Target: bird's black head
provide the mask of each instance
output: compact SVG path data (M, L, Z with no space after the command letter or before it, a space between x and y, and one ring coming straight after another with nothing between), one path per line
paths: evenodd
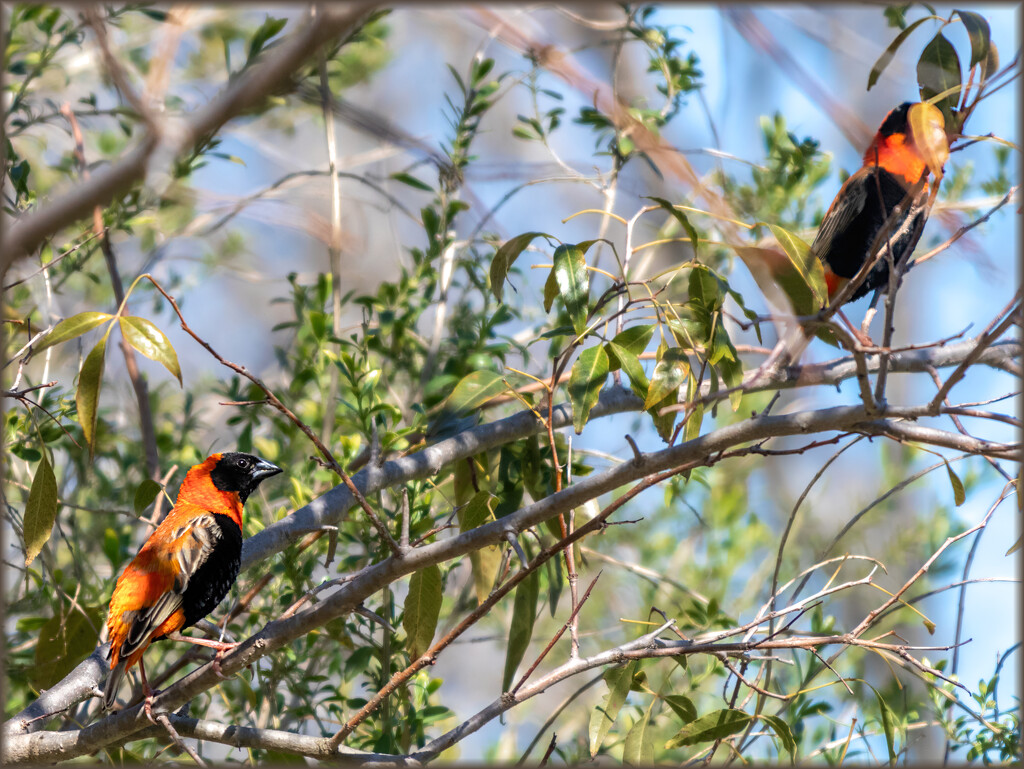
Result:
M913 102L904 102L889 113L881 125L878 132L881 136L886 137L898 133L904 133L907 129L909 109L913 106Z
M250 494L257 488L261 481L282 472L280 468L254 455L240 452L222 453L209 475L216 489L238 493L240 501L244 504Z

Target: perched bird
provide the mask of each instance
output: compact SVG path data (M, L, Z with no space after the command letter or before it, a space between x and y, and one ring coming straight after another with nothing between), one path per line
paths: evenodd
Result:
M185 637L178 632L197 623L216 607L234 584L241 564L243 504L261 482L283 470L249 453L215 453L188 471L174 505L118 579L110 603L107 621L110 644L110 672L104 689L104 707L111 708L124 673L138 662L146 698L146 711L152 720L151 702L155 692L148 686L142 656L153 641L170 638L218 649L217 658L236 644Z
M935 106L907 102L890 111L864 154L862 167L845 181L825 215L811 249L823 266L830 301L876 252L882 255L849 299L855 300L888 283L889 269L885 251L888 242L895 265L908 258L918 242L928 214L929 187L927 177L930 169L938 176L949 153L942 114ZM878 236L898 205L902 209L887 226L888 236Z

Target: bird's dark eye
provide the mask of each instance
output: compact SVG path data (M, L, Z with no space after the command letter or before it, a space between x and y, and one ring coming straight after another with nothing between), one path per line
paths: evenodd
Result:
M246 469L249 465L248 459L244 458L240 458L237 463L239 468Z

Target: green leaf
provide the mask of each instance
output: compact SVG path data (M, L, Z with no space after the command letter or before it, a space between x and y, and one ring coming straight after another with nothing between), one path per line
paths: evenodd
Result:
M134 511L137 516L141 514L157 497L161 493L162 487L159 483L152 479L147 478L140 483L135 492L133 506Z
M639 398L646 400L649 389L649 382L637 355L621 347L614 340L607 345L609 361L614 360L625 372L629 378L631 390Z
M583 351L572 368L568 383L568 393L573 409L573 423L576 434L580 434L588 420L591 409L597 404L601 390L605 383L609 372L609 357L603 345L598 344Z
M636 325L623 330L612 339L612 343L635 356L639 356L644 352L652 337L656 326L654 325Z
M743 710L735 709L723 709L706 715L686 725L671 739L665 745L666 749L692 745L722 739L745 729L752 717Z
M953 489L954 495L955 506L958 507L964 503L966 498L964 485L962 481L952 468L948 461L943 458L951 485Z
M469 554L478 604L483 602L491 592L502 559L500 546L489 545L473 551ZM495 499L487 490L480 490L466 504L458 508L457 515L461 532L469 531L493 519L492 507Z
M95 450L95 431L98 414L98 401L104 366L104 356L107 339L105 335L89 353L82 366L76 396L78 418L91 453Z
M47 621L40 630L35 652L35 663L29 674L34 685L40 689L49 688L64 678L83 660L91 654L96 645L102 621L102 610L98 607L85 607L84 611L76 606L67 616L56 615Z
M36 344L33 349L36 353L54 345L70 340L88 332L104 322L112 318L111 314L100 312L83 312L61 321L50 333Z
M53 469L44 449L36 469L30 488L28 501L24 512L23 521L26 554L25 565L28 566L40 552L51 535L58 508L57 485Z
M603 704L596 707L591 714L589 729L590 749L591 758L596 755L615 721L621 708L626 700L637 664L636 659L621 667L612 668L606 671L603 676L610 690L604 699Z
M685 381L689 370L689 360L685 353L679 348L666 348L662 353L655 367L643 409L648 410L663 400L671 393L676 392Z
M544 309L546 313L550 313L554 300L558 295L559 290L554 267L552 268L545 283L543 297Z
M647 709L641 718L634 722L625 739L622 762L634 766L654 766L654 756L653 743L650 725L651 712L654 701Z
M688 285L689 300L686 304L705 327L705 332L709 334L712 316L722 307L723 298L719 279L703 266L697 265L689 272Z
M554 264L553 268L559 292L577 335L585 331L589 305L589 277L583 249L578 245L563 244L557 248L554 254Z
M876 697L880 710L880 718L885 736L890 765L895 765L896 761L894 728L895 716L878 691L871 687Z
M131 316L120 318L120 327L125 339L132 347L145 356L163 365L182 384L181 372L176 352L164 333L152 322L144 318Z
M441 575L437 565L431 565L413 574L410 579L409 590L404 605L403 627L407 634L409 653L412 660L417 659L429 648L435 632L443 598Z
M251 39L247 59L247 63L251 62L263 49L266 43L283 29L287 22L284 18L277 19L268 15L265 21L256 31Z
M961 9L953 9L958 14L965 27L971 43L971 56L969 68L980 62L984 61L988 56L991 36L990 27L985 17L975 12L966 11Z
M917 66L917 76L922 100L927 101L938 94L961 85L962 79L960 62L954 46L940 32L931 40L922 53ZM952 115L960 96L959 90L948 94L934 104L942 110L947 127L954 125Z
M466 376L458 382L444 402L446 408L458 413L468 413L489 400L505 392L506 385L501 374L488 370L478 370Z
M527 232L507 240L495 253L491 263L490 272L491 289L498 301L502 301L504 284L509 270L517 258L536 237L552 237L541 232Z
M674 207L672 203L663 198L652 196L642 196L658 203L661 207L669 213L680 223L690 240L695 258L697 255L699 240L698 234L696 230L690 222L684 212Z
M772 224L768 226L788 257L790 264L804 284L810 290L814 303L809 307L797 301L796 296L801 296L801 291L792 292L787 287L787 283L782 280L778 281L793 302L795 312L801 315L810 314L817 311L826 303L828 295L827 287L825 283L823 267L819 259L811 253L809 245L794 234L777 225Z
M515 589L513 612L503 676L502 691L508 691L512 685L515 673L526 652L531 638L536 615L539 596L539 572L534 571L521 582Z
M428 192L433 192L433 189L426 183L408 173L393 173L390 178L394 180L416 189Z
M662 698L672 709L685 725L697 719L697 711L693 702L687 697L683 695L667 695ZM681 659L686 660L683 656Z
M777 716L763 714L759 716L760 720L767 724L777 735L783 747L790 755L791 763L795 763L797 745L796 741L788 724L781 718Z
M900 46L913 31L924 22L929 20L930 17L922 17L903 29L886 49L878 59L869 74L867 86L868 92L876 84L880 76L885 69L891 62Z

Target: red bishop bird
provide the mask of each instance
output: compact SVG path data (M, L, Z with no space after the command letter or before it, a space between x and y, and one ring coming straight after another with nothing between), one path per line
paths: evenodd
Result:
M887 115L863 157L863 166L846 180L825 215L811 249L823 265L830 301L876 252L882 255L849 299L854 301L877 288L888 286L889 268L885 251L887 242L896 265L910 257L921 235L928 213L929 186L927 178L930 169L941 177L942 165L949 154L942 113L935 106L905 102ZM886 236L879 237L880 231L890 218ZM892 217L898 206L901 212Z
M151 702L155 692L148 686L142 657L151 642L168 638L218 649L215 660L238 644L185 637L178 632L207 616L222 600L236 580L241 561L243 504L262 481L283 471L279 467L248 453L215 453L188 471L174 506L119 577L110 602L108 618L111 669L104 689L104 703L108 709L113 705L120 682L128 669L138 663L146 699L146 711L152 720Z

